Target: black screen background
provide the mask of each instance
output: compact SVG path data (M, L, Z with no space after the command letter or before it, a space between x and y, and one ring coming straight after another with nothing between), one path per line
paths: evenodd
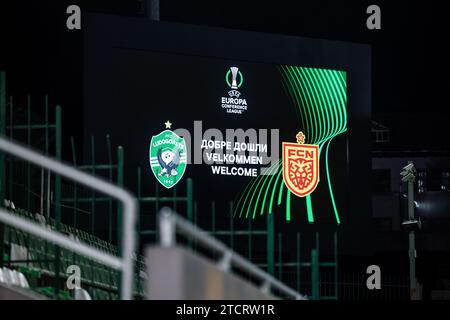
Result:
M225 129L280 129L280 158L282 141L294 142L296 133L301 129L295 108L284 91L277 66L273 64L154 52L116 48L112 53L111 96L112 105L107 108L106 115L96 125L97 132L110 133L112 140L125 148L126 180L131 188L136 182L136 174L133 169L139 166L142 170L142 194L147 195L155 194L155 178L149 167L148 158L150 138L165 129L164 122L171 120L173 129L184 128L190 131L193 140L194 121L202 121L202 131L212 128L220 129L225 136ZM185 181L187 177L193 178L195 197L199 214L198 223L207 227L211 222L210 208L211 201L215 201L217 208L216 222L225 224L229 218L228 205L230 201L237 202L240 193L251 178L246 177L213 175L208 164L188 165L184 176L177 186L177 192L185 193ZM346 205L347 190L346 185L346 141L345 134L331 143L329 164L336 201L341 215L341 221L345 222L347 214ZM242 114L230 114L221 108L221 99L230 90L225 81L225 75L230 66L238 66L244 77L243 85L239 90L248 103L248 109ZM299 231L307 224L305 201L292 195L291 200L291 223L285 223L285 196L282 205L274 207L275 217L279 229L284 232ZM325 162L321 161L321 182L312 196L314 214L317 223L335 224L325 172ZM173 191L160 187L160 196L171 195ZM144 213L143 224L151 223L152 217L146 219ZM257 216L257 220L265 221L265 216ZM152 216L153 207L149 207L149 215Z
M100 141L110 132L114 148L125 139L125 159L126 187L136 193L136 167L131 165L131 159L140 159L145 170L148 149L144 151L146 157L142 159L143 150L132 151L127 144L132 143L132 131L138 130L134 124L137 117L147 114L146 109L129 119L127 115L132 113L123 104L118 112L113 110L113 83L117 77L117 62L113 57L117 56L117 50L127 50L151 53L175 54L221 60L219 79L213 85L225 86L224 72L230 65L251 62L270 65L274 70L276 65L288 65L343 70L347 73L348 115L348 133L335 138L330 148L330 164L338 169L331 168L335 196L339 200L338 207L343 209L347 200L348 210L340 209L342 224L337 226L331 213L325 212L324 217L332 217L333 222L319 221L311 225L306 223L306 212L303 208L293 209L292 222L285 228L283 207L276 214L276 232L291 234L290 230L303 232L313 239L315 231L320 232L321 252L333 247L333 232L338 231L339 254L371 255L373 232L371 223L370 178L370 160L371 60L370 46L352 43L260 33L164 22L154 23L150 20L90 14L85 16L84 49L84 159L89 163L90 143L92 134ZM198 221L199 227L210 229L211 203L199 189L199 183L194 182L194 196L198 206L198 213L205 218ZM217 217L228 220L228 207L219 201L221 194L215 193ZM143 219L155 220L155 206L146 205L139 208ZM238 193L240 180L234 179L229 183L220 178L220 184ZM247 72L242 90L249 98L255 99L247 90L253 85L249 79L252 75ZM184 179L176 186L179 194L185 194L185 182L191 171L188 167ZM293 141L299 128L295 124L294 133L282 133L280 140ZM112 113L119 115L121 128L111 128ZM317 219L317 202L330 208L323 198L316 200L313 195L314 211ZM254 228L265 227L265 219L254 219ZM233 219L237 229L240 224L245 228L247 220ZM156 134L163 130L163 123L158 120ZM311 248L315 243L309 244L302 240L302 247ZM249 103L249 112L252 107L260 111L260 106ZM202 90L187 83L192 92ZM176 209L183 214L186 210L180 204ZM144 194L152 192L151 182ZM148 114L157 115L148 105ZM273 117L284 117L286 113L280 112ZM179 122L171 120L176 128L180 128ZM245 240L244 236L237 236L236 241ZM265 237L261 237L261 246L266 243ZM320 184L317 193L327 184ZM345 154L342 158L338 155L343 149ZM345 181L345 186L339 185L337 181ZM141 137L146 149L148 142ZM229 230L231 225L227 224L223 229ZM342 167L337 161L347 162ZM130 138L119 138L120 134ZM126 85L118 90L125 91ZM150 137L155 133L145 133ZM244 183L249 178L241 178ZM288 125L283 123L281 130ZM144 238L144 244L150 239ZM220 91L220 96L227 92ZM289 242L284 238L283 243ZM345 166L347 170L340 170Z

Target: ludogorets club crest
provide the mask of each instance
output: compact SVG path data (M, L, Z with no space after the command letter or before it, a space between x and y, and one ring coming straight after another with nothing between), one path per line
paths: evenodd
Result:
M165 187L169 189L176 185L181 179L185 171L187 162L186 147L185 139L170 130L172 124L168 120L165 124L167 129L156 135L151 138L149 154L151 170L159 182Z
M300 197L304 197L312 193L317 187L319 180L319 149L318 145L304 144L305 140L305 136L301 131L296 135L297 143L291 143L283 142L282 154L283 162L283 179L286 186L291 192Z

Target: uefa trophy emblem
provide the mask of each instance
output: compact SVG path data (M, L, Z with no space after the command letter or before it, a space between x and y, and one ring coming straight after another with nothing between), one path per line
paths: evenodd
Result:
M238 89L237 80L237 76L239 68L237 67L231 67L230 70L231 68L232 78L232 83L231 88L234 89Z
M226 109L227 113L242 114L247 108L247 102L245 98L239 90L242 86L244 80L243 75L239 67L235 66L231 66L226 69L227 71L225 77L225 83L231 90L228 91L228 97L221 97L221 108Z

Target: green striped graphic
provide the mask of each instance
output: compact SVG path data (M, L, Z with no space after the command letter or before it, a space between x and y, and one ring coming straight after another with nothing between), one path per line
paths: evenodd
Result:
M282 85L294 106L299 122L299 131L303 131L306 136L305 144L319 144L319 159L324 155L325 169L322 165L321 171L325 170L326 180L319 183L327 183L330 198L332 203L333 213L337 224L341 223L333 192L331 174L329 169L328 154L330 144L335 137L347 131L347 115L346 108L347 102L346 85L346 74L342 71L313 68L296 67L283 65L278 67L280 72ZM282 163L281 158L268 169L269 175L261 175L253 179L245 186L244 190L239 196L235 210L235 215L239 215L239 217L254 218L265 213L270 214L274 213L274 206L286 205L285 219L289 222L293 214L291 201L305 201L307 210L306 214L309 223L314 223L313 203L311 195L304 198L292 197L290 192L285 186L282 176ZM285 197L283 204L283 193Z

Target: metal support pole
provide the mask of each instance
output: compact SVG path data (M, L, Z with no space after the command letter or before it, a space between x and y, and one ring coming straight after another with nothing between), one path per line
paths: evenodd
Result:
M6 131L6 93L5 82L6 78L5 76L5 72L0 72L0 136L4 138ZM6 175L5 166L5 154L2 152L0 152L0 207L4 207L5 191L5 173ZM0 222L0 267L2 267L4 258L4 224Z
M338 236L336 231L334 234L334 261L335 263L334 268L334 272L335 296L336 301L338 298Z
M56 174L55 181L55 216L56 230L59 232L61 229L61 176ZM55 131L56 144L55 148L56 152L56 159L61 162L62 151L61 153L62 143L61 116L61 107L56 105L56 133ZM60 277L59 278L60 268L60 247L55 245L55 297L57 297L59 293Z
M211 201L211 209L212 221L211 219L212 224L211 229L212 231L212 235L215 236L216 230L216 218L215 201L213 201L215 200Z
M91 190L90 212L91 216L90 226L91 232L94 236L95 234L95 204L96 200L95 199L96 195L94 190ZM94 136L91 136L91 173L94 177L96 173L95 170L95 141Z
M141 167L138 167L137 170L137 199L138 203L140 203L141 193L142 192L141 189ZM137 252L140 252L140 242L141 224L140 217L138 214L136 223L137 237Z
M172 189L172 208L175 212L177 209L177 202L175 200L177 196L177 189L175 185ZM191 222L193 221L191 220L190 220Z
M248 219L248 259L251 260L252 256L252 219Z
M122 188L123 187L124 163L124 156L123 147L119 146L117 150L117 182L118 186ZM123 218L122 216L123 210L122 206L119 202L118 206L117 223L117 243L118 251L119 255L122 255L122 235L121 231L123 227L122 226ZM119 282L118 288L120 292L122 289L122 285L119 281L118 284ZM118 278L118 280L120 280L121 274L120 272Z
M49 153L49 104L48 95L45 95L45 103L44 101L45 109L45 153L48 157ZM46 214L48 220L50 217L50 189L51 181L50 183L51 175L50 171L47 171L47 189ZM44 183L45 181L45 169L44 171ZM41 214L44 215L44 209ZM45 198L45 190L43 194ZM44 202L44 198L43 197L42 202ZM11 128L12 126L12 120L11 122ZM45 189L45 184L44 187Z
M230 201L229 208L230 227L230 231L229 235L230 239L230 246L233 251L234 249L234 229L233 212L233 205L234 207L233 201Z
M40 190L41 188L40 195L40 214L43 215L44 213L44 197L45 179L45 171L42 167L41 169L41 181Z
M192 179L190 178L188 178L186 182L187 186L187 191L186 189L187 195L187 217L189 222L192 222L193 220L193 186ZM192 240L190 239L189 238L188 243L189 247L192 247Z
M418 298L415 262L416 257L415 240L415 230L421 228L421 223L419 219L419 221L415 220L414 215L414 208L415 204L414 199L414 185L415 179L417 172L412 161L408 161L408 163L403 169L400 173L402 182L406 182L407 184L408 217L408 220L403 222L402 224L408 232L409 244L408 257L409 255L409 267L410 289L410 300L417 300Z
M159 0L146 0L147 2L147 16L150 20L155 21L159 21L160 19L160 5Z
M301 285L301 235L298 231L297 234L296 249L296 258L297 262L296 266L296 270L297 278L296 276L297 286L297 291L301 292L300 291Z
M155 181L155 219L159 210L159 201L160 197L159 196L159 184L157 180L156 178Z
M31 146L31 98L29 94L27 97L27 144L30 148ZM32 188L31 183L31 165L32 164L28 163L26 164L27 170L27 200L27 210L30 211L32 210L31 205L31 192Z
M311 252L311 277L312 295L312 299L314 300L318 300L319 298L319 262L318 253L316 249L312 249Z
M189 221L192 222L193 220L193 183L191 178L188 178L186 182L187 184L187 216Z
M14 163L13 159L10 159L9 164L9 187L8 194L9 200L13 201L14 197L13 187L14 181L13 177L14 171ZM13 104L13 98L14 97L10 96L9 103L9 112L10 110L9 117L9 129L10 127L9 133L9 137L12 142L14 135L14 130L13 111L14 113ZM5 127L6 125L6 118L5 120ZM6 183L5 185L5 191L6 189ZM6 132L6 127L5 130ZM6 166L5 169L6 171Z
M175 218L171 212L171 210L167 208L163 208L159 217L159 231L160 229L159 235L160 239L159 240L161 247L168 248L174 246L176 242Z
M119 187L123 187L123 180L124 160L124 156L123 147L119 146L117 150L117 183ZM117 244L119 251L119 255L123 254L122 253L121 251L122 243L122 236L121 232L122 228L122 212L123 208L119 203L118 207L117 226Z
M48 95L45 95L45 135L45 154L48 155L49 153L49 128L48 111L49 104L48 99ZM12 120L11 122L11 128L12 126Z
M282 266L283 262L282 255L282 234L280 231L278 234L278 278L281 282L282 280Z
M416 256L415 241L415 231L413 230L409 232L409 262L410 284L410 294L411 300L417 300L417 287L415 261ZM410 221L414 220L414 179L409 179L407 183L408 201L408 217ZM412 164L412 161L409 161L408 164Z
M107 153L109 169L108 168L109 180L112 184L113 182L113 170L112 151L110 138L109 133L107 136L106 134ZM110 197L108 204L108 238L110 243L112 243L113 234L112 230L113 220L113 203L111 198Z
M47 170L47 209L46 218L49 219L50 217L50 211L51 193L51 174L50 170Z
M274 222L274 215L272 214L267 214L267 244L266 242L267 250L267 272L272 275L274 275Z

